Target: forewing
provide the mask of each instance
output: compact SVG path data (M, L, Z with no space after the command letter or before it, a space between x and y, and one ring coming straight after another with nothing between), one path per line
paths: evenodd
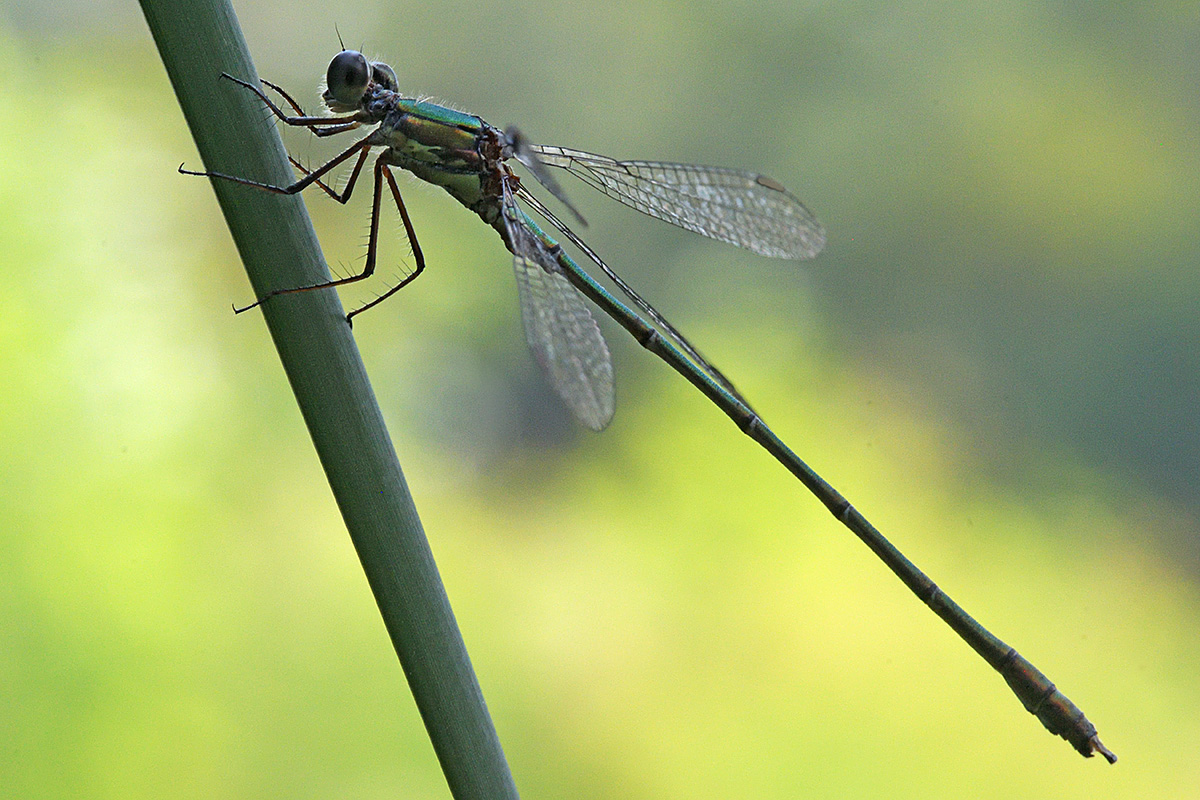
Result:
M814 257L825 245L825 231L813 214L781 185L769 178L753 173L725 168L651 161L620 161L604 156L556 146L529 145L543 164L562 168L616 200L646 214L718 240L741 246L761 255L780 258L803 259Z
M568 209L581 225L587 226L587 221L570 201L552 174L539 159L533 147L519 130L511 126L505 132L505 136L515 158L532 174L534 178Z
M607 346L584 298L563 275L549 244L531 228L507 191L503 212L512 248L522 316L527 342L552 387L583 425L597 432L606 427L614 413L614 389L611 359Z

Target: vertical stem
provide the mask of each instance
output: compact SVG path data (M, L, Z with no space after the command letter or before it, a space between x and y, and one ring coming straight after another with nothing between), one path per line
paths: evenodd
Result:
M262 308L265 320L452 792L458 800L492 800L518 795L380 412L336 294L322 291L277 297ZM224 71L251 81L258 79L228 0L141 0L142 8L206 168L285 185L293 180L283 145L273 127L263 123L262 107L252 95L217 77ZM212 184L257 296L275 288L310 284L330 279L302 200L217 181Z

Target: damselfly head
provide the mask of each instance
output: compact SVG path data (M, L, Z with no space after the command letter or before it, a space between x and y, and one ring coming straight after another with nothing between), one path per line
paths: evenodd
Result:
M327 70L326 88L322 95L324 101L331 111L338 112L352 111L357 109L373 76L373 67L359 51L345 50L334 57ZM392 74L391 80L394 85L395 80Z

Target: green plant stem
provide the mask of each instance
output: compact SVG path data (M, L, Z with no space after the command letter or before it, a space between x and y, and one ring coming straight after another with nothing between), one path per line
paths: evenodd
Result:
M453 796L459 800L517 798L517 793L385 425L338 298L331 290L278 297L261 310L414 696ZM252 81L258 79L230 4L223 0L141 0L142 8L206 168L287 185L293 178L281 140L252 96L217 78L224 71ZM301 198L254 191L224 181L212 184L257 296L277 287L305 285L328 279L328 272Z

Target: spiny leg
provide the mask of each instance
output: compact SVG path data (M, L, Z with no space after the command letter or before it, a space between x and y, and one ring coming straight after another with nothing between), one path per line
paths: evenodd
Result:
M288 92L278 85L260 77L259 82L278 93L292 108L298 117L310 117L303 109L296 100L293 99Z
M217 178L279 194L294 195L311 185L318 182L319 178L360 151L363 153L351 179L356 178L363 159L371 146L370 141L371 135L360 140L346 150L315 170L309 171L305 168L300 168L307 173L303 178L287 186L282 187L216 172L185 170L182 164L179 169L180 174ZM341 197L331 191L331 195L343 203L348 199L353 185L351 181Z
M414 271L389 290L374 300L347 314L347 321L352 324L353 317L379 304L409 284L421 274L425 266L423 255L406 208L393 175L382 162L377 162L377 171L381 170L386 179L402 220L416 265ZM373 270L373 252L378 231L379 187L377 178L376 184L375 205L373 212L368 258Z
M382 191L382 177L386 176L394 194L399 202L399 195L393 178L381 158L376 161L374 172L374 185L370 229L366 262L362 271L355 275L311 285L271 291L255 302L242 308L235 308L235 313L241 313L260 305L274 296L338 287L365 279L373 274L376 264L378 236ZM411 280L423 267L423 260L419 254L419 249L414 245L418 260L418 270L406 280ZM406 227L412 237L412 229L401 204L402 213L406 222ZM348 198L350 186L349 184L345 194ZM353 178L357 176L357 166ZM363 160L360 156L359 167Z
M248 82L223 72L221 76L249 90L259 97L275 115L278 119L288 125L308 128L316 133L320 130L334 126L341 127L336 132L342 132L350 129L349 124L359 122L357 113L338 117L325 117L301 115L297 116L289 116L272 101L262 89ZM302 110L289 97L289 101L298 112Z
M337 192L320 180L315 181L316 186L339 203L345 204L349 198L370 148L364 148L341 194ZM277 92L292 108L301 117L307 116L303 109L298 103L286 90L270 81L260 78L261 83ZM360 126L359 122L352 122L325 128L310 127L311 132L320 137L332 135L352 130ZM287 159L303 176L307 176L313 171L299 162L296 158L289 154Z
M334 189L330 187L321 180L316 180L315 185L331 197L340 202L344 202ZM309 168L303 165L293 156L289 152L288 159L295 169L299 171L302 175L308 175L311 171ZM365 156L360 156L359 162L356 162L356 166L361 163Z
M320 180L315 180L315 185L336 201L342 204L348 202L363 165L370 151L370 147L364 147L343 189L340 194ZM290 153L288 157L290 163L305 176L310 175L312 171L298 162Z
M301 165L289 155L289 161L304 174L303 178L286 187L281 187L215 172L198 172L186 170L181 165L179 172L186 174L218 178L279 194L292 195L315 183L337 201L344 204L349 200L371 146L369 135L317 169L311 171ZM234 307L234 311L239 314L258 306L266 300L277 295L323 288L340 285L367 277L374 268L374 240L368 249L368 265L363 274L344 279L302 287L272 291L253 303L243 307ZM356 153L360 154L345 188L341 195L319 180L321 176L348 159ZM379 172L382 162L377 162L375 179L375 211L372 216L377 215L381 191Z
M341 124L334 124L327 127L311 127L310 131L319 137L323 137L342 133L359 127L361 123L354 121ZM260 78L261 83L277 92L291 107L300 118L311 118L295 100L281 87L270 81ZM319 118L323 120L332 118Z

